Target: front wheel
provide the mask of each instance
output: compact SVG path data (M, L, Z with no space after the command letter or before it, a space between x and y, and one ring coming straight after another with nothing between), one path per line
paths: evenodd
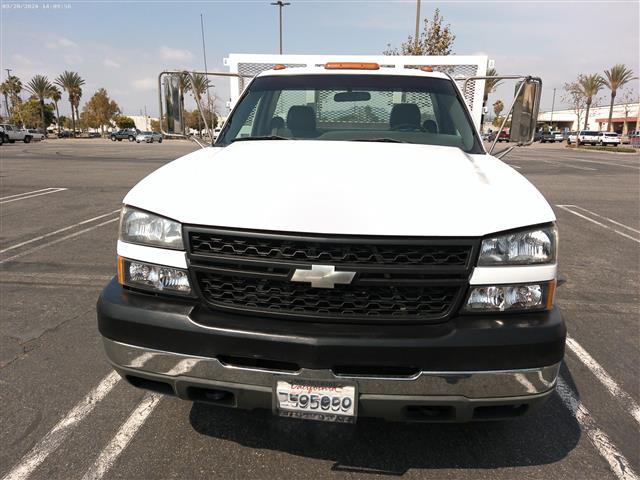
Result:
M138 140L136 140L136 143L140 143L140 141Z
M110 139L115 142L116 141L116 137L115 136L111 136Z
M25 136L23 140L25 144L26 143L30 143L32 138L31 136Z
M159 138L158 141L158 143L162 143L163 139L161 138Z
M128 139L131 143L133 141L136 139L132 136L129 136Z

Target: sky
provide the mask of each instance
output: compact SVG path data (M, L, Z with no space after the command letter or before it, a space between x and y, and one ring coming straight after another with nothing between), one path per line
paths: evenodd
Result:
M25 83L35 74L45 74L52 80L64 70L76 71L86 80L83 102L103 86L126 114L140 114L145 108L150 115L157 115L157 74L164 69L204 69L200 15L204 18L208 70L226 70L222 62L229 53L278 53L278 11L268 0L234 1L110 1L102 0L27 2L0 0L0 64L3 81L8 67ZM556 91L554 110L563 107L562 85L582 74L600 73L618 63L624 63L638 75L640 71L640 0L602 1L492 1L451 0L442 2L422 1L422 17L432 17L434 9L438 8L456 36L453 48L455 55L484 54L495 61L495 68L502 74L527 74L539 76L543 79L542 110L551 110L554 87ZM397 1L355 0L288 0L292 4L284 9L284 54L380 54L388 45L399 46L415 29L415 0ZM489 103L501 98L506 104L513 96L513 84L505 84L492 95ZM228 79L216 82L216 97L228 99ZM64 94L60 114L69 115L69 107ZM599 104L608 103L608 92L601 91ZM636 80L631 87L637 96L640 89Z

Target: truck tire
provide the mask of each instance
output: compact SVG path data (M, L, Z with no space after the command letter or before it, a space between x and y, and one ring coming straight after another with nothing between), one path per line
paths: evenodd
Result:
M31 136L25 136L23 140L25 144L26 143L30 143L32 138Z
M158 143L162 143L163 139L161 138L159 138L158 141Z
M115 142L116 141L116 137L112 135L110 138L111 140Z
M135 140L136 139L132 136L128 136L128 140L131 142Z

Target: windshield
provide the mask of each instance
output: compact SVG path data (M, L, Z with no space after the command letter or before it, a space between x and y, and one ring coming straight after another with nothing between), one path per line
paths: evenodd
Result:
M470 118L454 85L448 79L391 75L371 75L333 74L329 75L296 75L268 76L256 78L243 95L216 142L216 146L224 146L243 139L295 139L349 141L374 141L437 145L457 147L468 153L484 153Z

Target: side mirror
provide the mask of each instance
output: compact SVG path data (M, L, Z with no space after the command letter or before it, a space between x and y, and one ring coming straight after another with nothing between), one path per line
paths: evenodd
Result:
M528 77L517 84L516 91L516 96L513 106L510 133L510 141L517 143L519 145L527 145L533 142L536 129L542 86L540 79Z
M184 103L183 80L180 74L175 73L164 76L163 84L160 88L161 103L164 107L165 113L164 118L161 118L161 127L166 125L166 129L163 133L171 135L185 135L184 112Z

